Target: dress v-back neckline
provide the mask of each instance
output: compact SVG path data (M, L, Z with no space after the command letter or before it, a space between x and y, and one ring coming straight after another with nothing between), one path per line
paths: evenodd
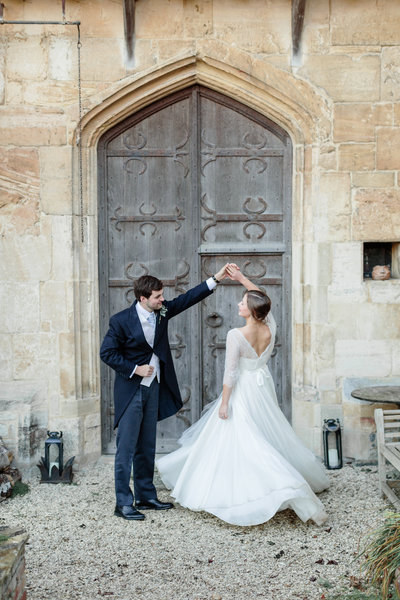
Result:
M271 335L271 337L270 341L263 351L262 351L260 355L259 355L255 349L246 337L241 331L239 328L236 328L236 329L254 352L256 354L257 358L262 358L260 357L264 354L271 344L272 340L272 334L269 326L267 325Z

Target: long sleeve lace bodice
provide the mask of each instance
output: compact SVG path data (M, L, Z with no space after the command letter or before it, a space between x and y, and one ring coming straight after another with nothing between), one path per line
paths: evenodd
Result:
M226 349L225 366L223 384L233 388L238 378L241 363L250 361L248 364L251 369L264 366L268 361L274 348L276 329L276 323L273 316L270 312L265 321L269 327L271 334L271 339L270 343L260 357L241 332L237 329L233 329L228 332L226 342ZM241 360L246 358L246 361Z

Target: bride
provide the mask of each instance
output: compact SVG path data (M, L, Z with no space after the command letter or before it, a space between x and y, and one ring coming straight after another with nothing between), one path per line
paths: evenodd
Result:
M299 440L278 406L274 384L267 365L274 347L276 324L270 310L270 300L267 295L245 277L235 265L228 265L227 270L228 277L241 283L247 289L239 306L239 315L247 321L243 327L230 330L227 335L225 367L222 393L218 399L208 405L202 417L181 436L179 449L157 460L156 464L162 480L173 496L183 507L198 511L206 511L231 524L240 525L256 525L268 521L278 511L290 508L305 522L310 518L320 525L328 518L323 505L314 493L326 489L329 483L323 467L313 454Z

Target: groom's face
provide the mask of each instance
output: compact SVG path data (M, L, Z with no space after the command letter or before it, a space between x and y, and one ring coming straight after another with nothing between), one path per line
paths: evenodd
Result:
M149 298L145 298L143 295L140 299L142 306L150 312L157 310L160 310L164 299L163 292L165 291L162 289L160 290L153 290Z

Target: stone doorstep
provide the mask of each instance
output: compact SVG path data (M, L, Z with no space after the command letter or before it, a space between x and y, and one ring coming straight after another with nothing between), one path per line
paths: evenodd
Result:
M0 536L6 536L9 538L5 541L0 543L0 598L7 598L6 594L7 589L16 573L24 556L24 548L29 536L24 529L12 528L1 526L0 529Z

